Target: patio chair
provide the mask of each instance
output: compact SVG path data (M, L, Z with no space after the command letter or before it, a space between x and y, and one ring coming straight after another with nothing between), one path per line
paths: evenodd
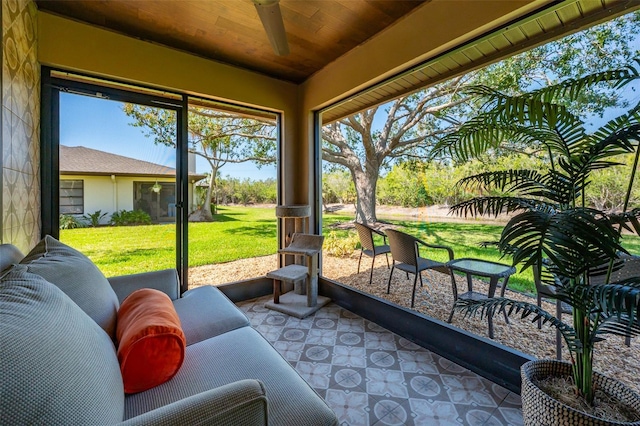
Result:
M537 304L540 308L543 297L544 298L552 299L556 301L556 318L561 319L562 314L570 314L572 310L571 306L556 299L556 290L554 286L542 283L538 274L538 270L534 267L533 269L534 281L537 293ZM640 277L640 257L630 256L625 258L622 266L618 269L612 272L610 282L617 282L636 277ZM604 284L606 277L606 272L589 275L589 281L591 285ZM558 360L562 359L561 350L562 352L562 337L560 331L556 329L556 355ZM625 337L625 344L630 347L630 336ZM600 272L606 269L606 265L595 269ZM541 329L542 320L538 318L538 329Z
M371 270L370 275L369 284L371 284L375 260L376 256L385 254L388 270L390 266L388 257L388 253L390 253L390 248L387 242L386 234L363 223L355 222L355 226L358 233L361 246L361 251L358 264L358 272L359 274L361 261L363 254L372 258ZM374 234L380 235L383 239L383 244L376 246L374 240Z
M555 315L558 320L561 320L562 314L565 313L571 314L572 310L571 306L556 299L556 290L555 286L544 284L542 282L539 275L538 268L534 266L533 268L533 273L537 296L537 306L541 307L543 298L551 299L555 301L556 305L556 313ZM562 336L558 328L556 330L556 356L558 360L562 360ZM541 318L538 318L538 329L542 328L542 322Z
M640 278L640 257L627 255L622 255L623 262L620 268L612 272L609 282L614 283L620 282L632 278ZM606 279L606 272L602 274L593 274L589 277L591 285L603 284ZM630 346L630 337L625 335L625 342L626 346Z
M407 273L407 278L409 273L415 274L414 279L411 303L411 308L413 308L415 303L415 296L417 280L420 279L421 286L423 285L421 272L430 269L446 274L450 275L454 292L456 287L455 280L452 272L444 263L435 261L421 256L420 248L436 249L447 250L450 261L454 259L453 249L445 246L429 244L411 235L395 230L390 229L386 232L388 237L393 261L388 283L387 294L390 293L391 280L393 273L396 268Z

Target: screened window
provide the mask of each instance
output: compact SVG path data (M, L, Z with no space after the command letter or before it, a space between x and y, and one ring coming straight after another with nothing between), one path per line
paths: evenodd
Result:
M60 214L84 214L84 184L83 180L60 180Z

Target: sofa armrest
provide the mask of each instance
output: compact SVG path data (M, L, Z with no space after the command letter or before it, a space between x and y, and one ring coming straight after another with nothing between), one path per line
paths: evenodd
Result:
M167 270L156 271L136 274L126 275L108 278L108 280L115 292L120 302L120 303L130 294L136 290L143 288L151 288L159 290L167 294L172 300L176 300L180 296L179 287L179 281L176 269L165 269Z
M267 425L267 400L263 384L259 380L248 379L234 382L184 399L129 419L121 424L122 426L143 425L161 426L178 425L234 425L242 426Z

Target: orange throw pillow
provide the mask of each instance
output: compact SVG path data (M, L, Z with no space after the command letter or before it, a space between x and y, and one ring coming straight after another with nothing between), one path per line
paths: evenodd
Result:
M125 393L135 393L144 391L159 385L171 379L178 371L184 360L186 341L178 316L169 297L159 290L144 288L131 293L123 302L118 311L117 318L116 335L118 344L117 355L123 379Z

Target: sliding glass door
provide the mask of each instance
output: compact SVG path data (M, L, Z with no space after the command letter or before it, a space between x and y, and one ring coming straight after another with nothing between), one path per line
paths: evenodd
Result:
M108 277L171 268L177 269L183 291L194 285L220 283L258 277L278 266L276 257L278 226L275 213L278 196L277 168L280 139L280 117L278 113L78 75L42 67L41 175L42 179L42 233L51 235L87 254ZM239 262L235 275L208 274L203 268L232 261Z
M182 96L104 82L60 72L44 69L43 76L42 170L43 186L43 234L50 234L89 256L107 277L176 267L186 284L186 257L184 251L184 206L192 203L192 193L185 191L186 171L182 165L182 137L179 128L182 117Z

